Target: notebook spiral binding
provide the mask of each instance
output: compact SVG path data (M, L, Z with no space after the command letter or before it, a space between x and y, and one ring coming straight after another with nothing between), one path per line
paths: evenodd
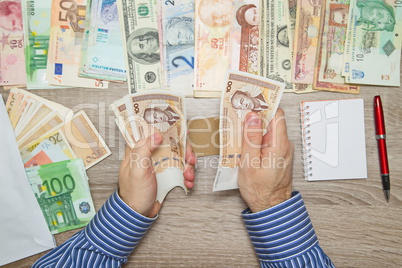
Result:
M302 150L303 166L304 176L306 180L313 175L312 171L313 172L311 164L312 164L311 144L310 125L309 120L310 122L310 117L309 106L307 105L301 109L301 129L302 145L303 143Z

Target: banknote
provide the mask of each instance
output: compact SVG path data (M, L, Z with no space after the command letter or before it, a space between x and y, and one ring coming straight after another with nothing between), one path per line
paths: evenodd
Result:
M24 43L23 25L22 14L21 0L16 0L14 1L2 1L0 7L0 33L2 37L1 42L2 45L0 49L0 85L9 85L26 84L26 74L17 70L25 70Z
M321 31L319 39L319 44L316 59L313 88L317 90L321 90L338 92L356 94L360 92L359 86L347 84L342 76L343 58L343 54L345 47L345 41L347 33L347 26L349 10L349 0L340 1L328 0L322 0L323 10L321 20Z
M52 129L40 137L40 138L48 136L56 131L60 131L64 135L76 157L83 159L86 170L87 169L100 162L112 153L101 136L84 111L82 110L73 116L72 120L68 121L65 123Z
M129 93L134 93L141 90L157 88L162 87L162 65L160 55L160 48L157 19L157 8L155 0L147 0L143 1L137 0L117 0L119 16L123 20L120 22L123 39L123 46L125 53L128 86Z
M58 130L37 140L27 145L20 149L21 158L25 161L31 158L38 153L38 149L40 151L46 150L48 147L52 147L49 144L57 145L68 158L69 159L73 159L77 158L76 156L64 135L60 130ZM41 142L46 141L43 143Z
M193 97L194 81L194 7L194 0L178 0L174 1L160 1L162 16L161 21L162 25L161 29L163 34L162 42L163 46L163 53L161 53L163 61L163 71L167 87L180 92L186 96Z
M349 68L350 64L350 52L352 36L353 32L352 30L354 26L351 23L355 15L354 16L355 9L353 9L353 1L349 0L349 10L347 28L345 40L345 48L343 54L342 76L349 76L350 70ZM346 80L344 81L348 83Z
M400 69L402 36L402 3L399 1L383 0L352 0L350 6L354 11L354 16L351 22L353 32L350 47L350 79L351 83L390 86L400 86Z
M265 6L268 8L265 16L264 27L265 31L263 34L266 36L265 43L260 45L264 46L267 57L263 66L264 70L260 72L266 77L286 84L285 89L287 91L293 91L291 66L292 62L291 58L292 54L292 49L290 48L288 34L288 27L289 13L287 9L287 0L265 0Z
M126 142L130 147L130 148L134 148L135 144L135 140L129 119L129 117L126 105L126 98L122 98L118 100L109 105L109 110L113 111L115 115L116 119L116 123Z
M46 153L42 150L31 158L24 162L24 166L25 168L42 165L53 163L55 161L52 161Z
M108 82L85 78L78 77L80 59L86 11L86 0L53 0L51 22L51 30L49 50L49 62L47 68L47 78L52 85L72 86L77 87L104 88L108 88Z
M53 143L46 139L43 139L38 145L32 152L28 159L23 159L23 161L24 165L29 162L30 162L30 166L37 164L38 158L38 153L42 156L46 155L46 157L51 161L47 163L42 163L45 164L57 162L69 160L71 159L64 153L62 148L57 144L53 144Z
M49 82L46 78L46 73L48 61L48 55L50 36L52 5L52 0L22 0L23 17L24 29L25 51L26 83L28 89L58 88L55 86L51 86Z
M243 136L243 127L245 118L248 113L252 111L257 113L261 116L263 123L263 128L266 129L267 125L275 114L280 102L285 87L284 83L242 72L237 72L228 70L223 87L226 89L222 92L220 118L220 141L221 143L219 165L213 188L214 191L218 191L238 188L237 183L238 167L239 167L242 148Z
M91 195L87 177L82 159L74 159L65 161L30 167L25 169L29 183L44 215L45 219L52 234L55 234L74 229L86 226L96 213Z
M293 41L295 34L296 23L297 5L297 0L288 0L287 4L288 15L289 13L288 19L289 17L288 24L288 33L289 45L292 51L292 55L293 53L293 46L294 42Z
M187 192L187 189L184 185L184 180L183 173L185 165L186 140L187 128L185 110L184 95L167 91L157 90L132 94L125 97L128 115L136 141L146 138L157 132L162 134L163 138L162 145L152 154L152 161L158 184L157 200L162 202L168 192L174 187L179 186ZM142 159L131 159L132 163L135 164Z
M318 43L321 11L322 5L321 0L299 0L297 4L297 8L296 27L294 39L293 60L293 68L292 81L295 83L313 84L314 67Z
M229 63L229 48L232 1L228 0L215 1L211 0L195 0L195 33L196 37L195 46L195 78L194 97L220 97L222 89L221 86L222 77L224 77Z
M256 0L249 0L247 1L234 1L232 5L230 36L229 54L229 69L242 71L258 75L259 73L259 58L260 36L260 1Z
M127 74L126 69L121 30L118 16L118 12L116 0L108 0L96 1L88 0L87 5L85 28L86 39L84 37L79 72L81 77L95 78L99 79L103 79L111 81L126 81Z

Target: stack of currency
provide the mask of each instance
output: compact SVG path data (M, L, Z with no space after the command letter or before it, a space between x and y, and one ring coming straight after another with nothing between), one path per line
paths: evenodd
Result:
M219 165L214 184L213 189L215 191L234 189L238 188L237 184L238 170L240 163L242 149L244 120L249 112L255 112L260 115L263 123L263 129L266 131L268 124L275 114L280 102L286 84L258 76L242 72L228 71L225 78L225 83L221 86L226 89L222 93L221 101L220 124L220 154Z
M183 172L185 167L185 161L187 126L186 120L184 96L180 94L164 90L156 90L140 93L136 93L127 95L123 98L112 103L109 108L113 111L116 117L116 122L127 143L131 148L135 148L139 141L147 138L156 133L161 133L163 137L163 142L152 155L152 163L157 180L158 188L157 201L162 202L169 191L176 186L180 186L187 192L184 182ZM142 159L135 155L131 155L130 165L144 165Z
M51 233L57 233L85 226L95 214L95 210L90 192L86 170L104 159L111 154L109 149L83 110L74 115L70 109L59 104L45 99L21 89L12 88L7 100L6 107L14 131L21 156L29 181L41 208Z

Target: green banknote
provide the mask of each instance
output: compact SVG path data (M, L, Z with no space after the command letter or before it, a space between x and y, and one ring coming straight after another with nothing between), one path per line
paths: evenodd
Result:
M90 190L84 164L81 158L75 159L37 166L31 167L25 169L29 182L42 211L51 233L54 234L86 226L95 214L95 208L91 197Z

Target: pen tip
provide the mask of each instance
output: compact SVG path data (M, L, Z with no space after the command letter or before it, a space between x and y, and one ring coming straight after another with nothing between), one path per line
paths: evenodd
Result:
M389 202L390 196L390 191L388 190L384 190L384 193L386 201Z

